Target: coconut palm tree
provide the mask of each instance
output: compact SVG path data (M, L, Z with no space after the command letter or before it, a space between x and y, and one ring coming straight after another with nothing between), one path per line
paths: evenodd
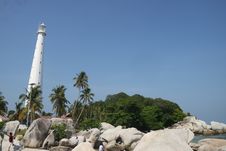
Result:
M27 108L28 121L26 122L30 123L35 119L39 117L40 117L43 107L41 93L42 95L42 92L40 87L39 85L37 86L31 87L31 90L30 91L26 90L27 93L25 94L21 94L19 97L19 98L24 104L27 100L28 101Z
M3 116L7 113L8 109L7 104L8 106L8 102L4 99L6 98L2 95L2 92L0 92L0 115L4 115Z
M88 87L88 77L84 71L83 71L81 72L79 73L81 74L76 74L76 75L73 79L75 80L74 87L77 87L79 90L79 94L83 88L84 89Z
M97 101L99 102L91 103L91 105L90 105L92 109L91 110L91 118L93 118L99 121L102 121L105 117L104 118L105 114L105 110L106 106L105 108L105 103L101 101Z
M25 123L26 122L27 112L28 111L26 107L25 107L23 102L21 100L20 102L16 102L15 105L15 113L11 116L10 120L17 120L21 122L21 123Z
M51 103L52 101L53 106L53 110L56 114L56 115L60 117L61 116L65 114L67 112L68 106L69 105L66 105L71 103L66 99L65 95L66 87L65 89L64 85L61 85L53 89L52 90L52 94L49 95Z
M7 114L7 117L10 119L12 119L15 114L15 110L9 110Z
M82 101L83 105L83 107L75 123L75 128L83 112L86 105L90 104L90 102L94 100L93 99L94 94L92 92L91 94L91 89L90 88L86 88L81 92L80 99Z
M78 99L76 100L75 101L72 108L73 108L72 111L72 117L75 121L76 117L77 114L76 113L78 109L77 107L78 105L81 92L83 89L88 88L88 77L84 71L80 72L79 74L75 74L77 75L73 78L75 80L74 87L77 87L79 92L78 95Z

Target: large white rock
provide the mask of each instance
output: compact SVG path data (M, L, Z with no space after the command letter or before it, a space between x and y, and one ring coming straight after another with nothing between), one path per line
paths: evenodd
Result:
M105 132L100 135L100 138L104 140L103 141L105 140L109 142L116 139L119 135L118 133L120 133L118 132L122 130L122 127L120 126L118 126L113 129L109 129L105 131Z
M59 142L59 146L64 146L69 147L70 146L69 139L65 138L61 139Z
M91 133L91 131L83 130L82 130L77 133L75 134L78 136L84 136L86 140L87 139L90 137Z
M104 122L102 122L100 128L100 129L102 132L108 129L111 129L116 128L114 126L108 123Z
M48 151L71 151L72 149L72 148L64 146L55 146L57 147L53 147Z
M226 124L213 121L212 120L211 125L205 124L207 123L201 120L196 119L196 117L192 116L187 116L189 117L185 117L184 120L177 123L172 126L172 128L178 128L176 129L185 128L190 129L192 132L197 133L210 135L213 134L225 133L226 131Z
M203 121L201 120L197 120L192 122L193 130L194 132L199 133L203 133L204 130L208 128L207 124Z
M95 151L92 146L93 145L88 142L83 142L85 143L81 143L72 150L73 151Z
M24 124L20 124L18 128L18 131L23 131L27 130L28 127Z
M41 147L43 142L48 135L48 131L49 131L51 125L51 121L48 119L43 118L39 118L32 122L32 123L26 132L22 141L22 143L24 146L25 147L37 148Z
M47 149L50 148L50 147L55 145L55 141L54 130L50 130L50 133L49 134L44 141L42 147L43 148Z
M4 129L3 130L4 134L5 132L8 136L11 131L14 136L18 128L20 123L18 122L20 121L10 121L6 123Z
M226 146L226 140L220 139L202 139L204 140L200 140L198 143L198 144L200 147L199 146L198 151L221 151L225 148L223 147Z
M213 121L211 123L211 129L214 130L218 131L222 131L226 132L226 124Z
M191 147L187 144L193 139L194 135L190 130L180 129L166 129L164 130L153 131L144 135L138 144L135 148L134 151L192 151Z
M59 145L60 146L64 146L68 147L73 148L79 144L83 142L85 142L85 137L81 136L74 136L69 139L65 138L64 138L60 140Z
M1 145L3 145L1 147L2 151L13 151L13 147L9 141L9 136L8 135L4 135L3 138Z
M74 136L70 138L69 141L70 146L73 148L78 145L79 141L78 137L76 136Z
M24 151L49 151L44 149L39 149L35 148L37 149L33 148L25 148L21 150Z
M197 151L218 151L217 147L207 144L200 146Z
M78 141L78 145L79 144L83 142L86 142L86 138L83 136L77 136Z
M9 141L9 136L8 135L4 135L3 138L1 145L2 145L0 151L2 148L2 151L13 151L17 150L20 151L18 150L22 147L21 146L18 141L14 139L13 144L15 145L12 145Z
M126 149L129 150L133 150L137 143L142 137L144 135L143 133L139 131L135 128L122 129L122 127L120 126L112 129L109 129L103 132L104 133L100 135L100 139L103 141L107 142L107 144L104 144L106 149L109 150L122 150Z
M209 131L211 126L207 124L205 124L207 123L201 120L199 120L194 116L188 116L184 118L183 121L181 121L173 125L172 128L183 129L189 129L193 132L195 133L199 133L201 134L205 133Z
M190 117L186 117L185 120L186 122L187 120L187 122L192 124L192 129L189 129L192 131L196 133L203 133L205 129L207 129L210 127L206 124L207 123L201 120L196 119L196 117L192 116L188 116Z
M101 133L99 129L95 128L94 128L88 131L90 131L91 132L90 137L86 140L89 142L94 146L94 144L98 139Z
M218 150L221 151L226 151L226 146L222 146L221 148L220 146Z
M73 142L77 142L78 140L78 144L85 142L86 142L86 137L81 135L77 136L73 136L69 139Z

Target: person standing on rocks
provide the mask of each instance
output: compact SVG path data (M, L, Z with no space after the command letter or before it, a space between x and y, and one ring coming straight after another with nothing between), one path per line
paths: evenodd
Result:
M104 147L102 143L99 145L99 150L97 151L104 151Z
M13 142L14 136L12 134L12 132L10 132L9 137L9 141L13 146Z
M11 146L14 146L13 142L14 138L13 134L12 133L11 131L9 134L9 140L10 144L8 150L9 151Z

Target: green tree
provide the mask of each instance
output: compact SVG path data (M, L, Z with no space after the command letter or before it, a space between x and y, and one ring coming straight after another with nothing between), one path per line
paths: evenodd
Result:
M54 130L55 141L59 141L58 142L62 139L67 137L65 136L67 136L65 131L66 129L66 124L62 123L64 124L59 124L53 125L52 124L51 129Z
M15 110L14 114L10 116L10 120L17 120L21 122L21 123L25 123L26 122L27 112L27 108L25 108L24 104L21 100L20 102L16 102L15 105Z
M9 110L7 114L8 118L11 119L12 119L12 118L15 114L15 110Z
M0 124L0 131L3 131L4 125L5 127L5 122L3 121L1 121ZM2 133L0 133L0 136L3 137L4 137L4 134Z
M74 76L75 84L74 82L74 87L77 87L79 89L79 93L80 93L82 89L88 88L88 77L84 71L83 71L81 72L79 73L81 74L76 74L75 78Z
M19 97L19 98L24 104L27 100L28 101L27 108L27 116L29 117L27 122L30 123L37 118L40 117L43 107L41 93L42 95L42 92L40 86L33 86L35 87L31 87L30 91L27 90L26 92L28 93L24 94L21 94Z
M92 100L93 102L93 97L94 95L95 94L91 93L91 89L89 88L85 88L82 92L80 96L80 100L82 101L83 105L83 107L75 123L75 127L76 126L83 112L86 105L88 105Z
M79 108L78 104L79 106L79 104L81 92L83 89L88 88L88 77L84 71L82 71L73 78L75 82L74 85L74 87L77 87L79 92L78 93L78 99L76 100L75 101L72 107L72 117L74 120L74 122L77 118L78 119L77 115Z
M141 113L141 117L143 117L147 130L151 130L150 129L154 130L158 129L163 128L163 124L161 120L162 114L161 109L157 106L148 106L144 107Z
M160 129L166 127L168 127L177 122L181 120L182 120L185 115L178 105L177 104L170 101L159 98L154 99L152 98L147 98L140 95L136 94L132 96L128 96L127 94L121 92L117 94L108 96L105 101L102 109L101 110L104 115L101 121L104 121L110 123L115 126L120 125L128 127L135 127L140 130L143 131L148 131L151 129L155 129L153 130ZM99 116L94 113L94 117L98 117Z
M56 114L59 117L65 114L66 114L68 107L67 103L68 105L70 102L66 99L65 94L66 88L62 85L61 85L57 87L53 89L52 88L52 92L49 97L50 97L50 101L52 102L53 106L53 110Z
M2 95L2 92L0 92L0 115L4 115L3 116L7 113L8 109L7 104L8 106L8 102L4 99L6 98Z
M90 117L99 121L100 122L104 121L105 120L106 112L105 114L106 110L106 103L102 101L96 101L98 102L91 103L92 108L91 112L91 116Z
M99 128L100 126L100 122L98 120L91 118L85 118L80 124L80 128L84 130L87 130L93 128Z
M42 116L47 116L51 117L53 114L54 113L42 111Z

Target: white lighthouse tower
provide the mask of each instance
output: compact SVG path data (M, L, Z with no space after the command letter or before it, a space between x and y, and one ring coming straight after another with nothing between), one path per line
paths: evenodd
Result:
M43 58L43 54L44 38L46 35L46 27L44 23L41 23L39 27L37 33L37 39L34 53L32 65L29 79L28 88L28 92L30 92L32 86L38 86L38 84L41 88L42 84L42 72Z

